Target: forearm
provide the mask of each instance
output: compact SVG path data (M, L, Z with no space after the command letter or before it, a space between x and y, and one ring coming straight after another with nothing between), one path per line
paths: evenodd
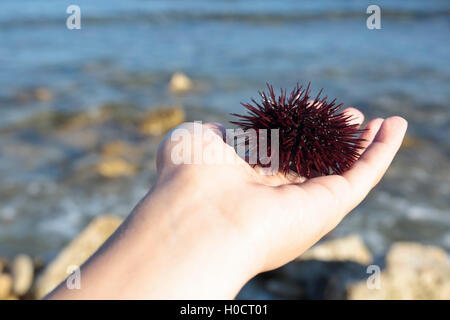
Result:
M254 275L249 266L248 256L238 234L234 234L233 229L226 226L217 207L198 200L195 195L179 191L174 195L169 187L156 188L149 193L99 251L94 254L81 268L81 289L77 290L67 288L64 282L47 297L53 299L158 299L167 298L171 299L198 298L210 299L217 298L229 299L234 297L249 278Z

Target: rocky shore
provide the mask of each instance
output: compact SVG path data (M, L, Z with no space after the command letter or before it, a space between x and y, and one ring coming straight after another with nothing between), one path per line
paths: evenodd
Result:
M35 113L22 121L0 130L1 173L4 180L0 193L0 199L5 205L0 213L0 241L9 244L4 258L0 256L0 299L40 299L68 276L70 266L79 266L112 234L132 207L148 189L155 175L155 161L156 149L163 135L170 129L184 121L197 120L227 122L225 113L182 103L146 106L123 102L105 103L90 111L44 111ZM450 299L450 268L445 243L447 227L441 220L447 213L444 205L423 206L423 198L442 199L445 192L443 186L448 179L448 160L430 140L407 134L397 159L384 179L383 193L372 195L358 214L347 218L347 229L332 240L325 239L296 260L279 269L259 275L245 286L237 297L244 299ZM177 71L166 85L166 91L176 98L202 89L202 85ZM14 98L18 104L29 101L46 102L58 96L45 87L37 87L18 92ZM383 253L371 251L359 235L341 236L350 232L360 233L370 229L364 240L372 240L371 244L382 242L386 243ZM34 249L45 256L19 253L27 250L31 241ZM439 243L443 248L416 243L417 239L426 242ZM413 162L414 156L426 154L428 158ZM427 186L419 184L428 180L426 173L434 177ZM420 205L411 201L411 193ZM412 242L398 242L409 238Z
M67 264L79 264L89 256L146 193L156 179L156 149L167 130L183 121L221 122L230 127L231 113L242 113L241 103L249 103L268 82L277 90L310 83L313 97L323 88L324 94L347 107L356 107L364 113L366 121L396 115L404 117L409 123L407 135L391 166L377 187L316 247L283 268L259 275L244 287L238 298L296 299L416 298L448 298L448 255L450 251L450 90L450 75L448 29L448 1L385 1L383 7L388 31L367 31L363 17L365 13L359 1L314 2L311 6L295 0L282 5L277 1L266 1L257 7L245 1L199 1L194 3L166 1L153 5L146 1L97 1L82 8L83 32L65 29L61 6L43 6L37 1L27 1L26 11L22 1L7 1L0 16L4 43L0 84L0 258L0 299L38 299L67 275Z
M395 242L382 260L376 261L358 234L349 236L321 242L296 260L279 269L262 274L251 280L237 296L242 299L405 299L450 299L450 266L447 253L440 248L412 242ZM44 267L40 261L23 254L18 255L12 260L0 257L0 299L40 299L55 287L69 275L70 266L80 266L107 239L122 222L121 218L105 214L95 219L52 260Z

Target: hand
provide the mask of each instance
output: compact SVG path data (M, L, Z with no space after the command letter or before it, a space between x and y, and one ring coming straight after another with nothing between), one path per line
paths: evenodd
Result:
M197 183L193 187L201 193L205 200L213 198L224 220L229 221L230 226L241 233L242 243L246 243L253 259L258 261L257 272L267 271L281 266L298 257L326 234L337 226L340 221L367 196L369 192L380 180L385 173L400 146L407 128L407 122L401 117L392 117L385 120L378 118L369 122L361 136L365 141L360 157L349 170L342 175L331 175L308 179L292 175L287 177L280 173L273 175L260 174L260 167L253 168L240 158L232 148L223 142L225 128L221 124L211 123L204 125L205 129L214 131L221 139L201 140L204 150L208 144L215 144L211 149L233 159L234 165L188 165L176 166L171 163L169 157L174 144L167 137L162 144L158 164L159 177L171 176L183 171ZM355 123L361 124L364 120L363 114L355 108L349 108L343 111L352 116ZM193 132L193 124L184 124L180 127Z
M398 116L385 119L376 119L369 122L361 137L366 140L360 157L349 170L342 175L323 176L307 180L303 178L278 174L271 176L261 174L259 168L253 168L238 156L233 148L225 143L221 137L225 127L215 123L205 124L202 128L207 134L196 138L194 123L182 124L167 135L160 146L157 159L157 181L118 230L96 254L82 267L83 289L76 292L69 292L62 284L48 297L57 299L70 298L112 298L116 299L181 298L233 298L250 278L261 272L282 266L300 255L336 226L351 210L359 204L383 176L400 146L407 127L406 121ZM175 164L173 158L187 149L198 155L198 150L221 156L229 161L213 164ZM175 130L183 130L194 142L188 147L180 148L180 144L172 140ZM352 107L344 111L352 114L356 122L363 123L363 114Z

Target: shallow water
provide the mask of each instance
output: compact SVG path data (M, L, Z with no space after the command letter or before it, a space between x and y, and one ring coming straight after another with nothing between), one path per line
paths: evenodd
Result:
M377 1L382 10L382 30L372 31L365 28L367 1L136 1L78 1L82 14L82 30L69 32L65 27L66 9L72 1L25 1L3 0L0 15L0 153L0 254L12 255L23 252L50 258L95 216L106 213L125 216L145 193L154 178L154 151L160 138L144 139L136 134L125 119L79 128L61 128L58 120L48 120L49 114L80 112L93 115L106 104L121 104L130 114L162 105L184 105L189 120L228 121L230 112L241 111L240 101L247 101L269 82L276 87L293 87L297 81L304 83L311 81L314 92L323 87L326 94L349 106L357 106L369 117L404 116L409 122L410 142L402 149L382 182L369 196L330 236L360 233L375 253L382 254L393 241L410 240L439 245L450 251L450 117L449 94L450 76L450 2L441 1ZM108 140L124 140L143 151L135 155L140 171L136 177L111 180L97 178L88 168L100 158L102 145ZM166 88L171 75L175 71L185 72L196 82L196 90L184 96L172 96ZM37 86L51 90L53 99L19 98Z

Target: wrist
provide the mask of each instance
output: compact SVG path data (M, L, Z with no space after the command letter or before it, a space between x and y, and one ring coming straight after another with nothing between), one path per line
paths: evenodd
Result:
M159 271L152 267L152 272L149 276L149 281L159 281L155 279L161 272L177 280L173 285L177 288L176 292L168 291L166 296L182 298L191 297L214 298L233 298L244 284L257 273L257 264L253 257L252 249L241 227L236 225L228 213L223 211L224 206L223 201L224 197L207 186L206 188L178 179L171 179L176 186L165 184L156 184L154 189L147 195L130 217L129 228L136 230L143 230L141 243L154 248L147 258L159 261ZM176 195L171 190L177 190Z

